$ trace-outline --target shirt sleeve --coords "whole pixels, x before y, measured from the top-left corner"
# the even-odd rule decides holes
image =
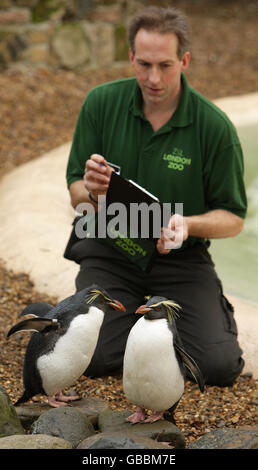
[[[67,166],[66,177],[68,187],[77,180],[83,179],[86,160],[94,153],[102,153],[102,144],[101,133],[97,125],[97,119],[95,118],[94,111],[97,107],[92,92],[90,92],[83,104],[80,111],[75,130]]]
[[[209,149],[209,156],[205,167],[204,176],[205,195],[207,206],[207,210],[222,209],[227,210],[244,219],[247,211],[247,200],[244,181],[244,163],[242,149],[236,132],[233,126],[226,125],[220,137],[218,134],[217,143],[213,149]]]

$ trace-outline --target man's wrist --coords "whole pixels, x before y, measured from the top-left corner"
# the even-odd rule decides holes
[[[91,192],[89,190],[88,195],[89,199],[93,202],[97,204],[98,204],[98,200],[94,197],[96,196],[93,196]]]
[[[186,238],[184,239],[187,239],[190,235],[191,237],[192,223],[194,223],[194,221],[193,221],[191,216],[185,216],[184,219],[184,230],[186,234]]]

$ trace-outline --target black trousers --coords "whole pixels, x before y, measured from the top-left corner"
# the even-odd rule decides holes
[[[111,311],[105,316],[94,355],[90,364],[85,374],[92,377],[108,375],[122,370],[124,352],[129,331],[140,317],[133,312],[141,305],[145,303],[144,295],[159,295],[176,301],[182,308],[177,324],[179,334],[186,350],[195,360],[201,369],[206,383],[210,385],[231,386],[243,368],[244,362],[241,356],[242,352],[237,341],[237,330],[232,306],[223,294],[222,286],[215,271],[213,262],[205,245],[200,243],[182,251],[173,250],[173,257],[157,254],[150,271],[144,272],[125,258],[113,248],[96,240],[90,239],[85,241],[83,258],[80,263],[80,270],[76,279],[76,289],[80,290],[95,283],[104,288],[114,297],[124,304],[127,311],[123,312]]]

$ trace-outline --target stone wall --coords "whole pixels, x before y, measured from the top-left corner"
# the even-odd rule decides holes
[[[0,0],[0,69],[7,68],[42,67],[61,68],[77,70],[93,67],[108,66],[118,61],[128,60],[128,49],[126,27],[128,20],[138,7],[142,6],[144,0],[14,0]]]

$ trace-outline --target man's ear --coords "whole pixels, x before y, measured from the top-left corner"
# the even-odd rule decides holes
[[[181,71],[183,72],[188,68],[190,61],[190,52],[188,51],[186,52],[185,52],[181,60]]]
[[[131,48],[129,48],[129,53],[128,51],[130,63],[133,65],[134,61],[134,54]]]

